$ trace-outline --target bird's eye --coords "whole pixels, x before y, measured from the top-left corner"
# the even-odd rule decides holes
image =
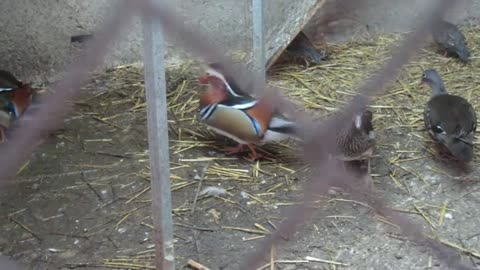
[[[426,73],[423,73],[422,77],[423,75],[424,79],[426,77]]]
[[[432,129],[435,133],[444,133],[444,131],[441,126],[433,126]]]

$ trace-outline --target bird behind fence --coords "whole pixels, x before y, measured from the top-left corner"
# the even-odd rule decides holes
[[[438,0],[418,23],[420,29],[415,32],[400,45],[383,67],[358,88],[362,95],[358,96],[336,116],[327,119],[320,124],[311,120],[310,116],[294,110],[295,106],[284,106],[284,110],[290,109],[288,114],[292,117],[309,139],[304,143],[305,160],[316,168],[322,170],[322,174],[312,176],[312,183],[306,190],[306,201],[287,217],[278,229],[290,236],[297,227],[305,221],[313,211],[308,200],[319,194],[323,194],[332,181],[343,182],[356,195],[367,194],[368,201],[377,212],[389,217],[411,240],[430,248],[438,258],[454,269],[471,269],[460,262],[453,251],[446,248],[438,242],[423,236],[421,228],[405,220],[397,213],[390,210],[383,201],[367,192],[356,184],[355,177],[345,171],[338,169],[336,161],[327,159],[327,150],[332,148],[337,137],[333,129],[339,122],[351,127],[353,117],[362,111],[369,102],[368,94],[380,94],[385,84],[393,79],[398,71],[419,48],[423,42],[426,30],[431,29],[435,17],[443,13],[454,1]],[[254,93],[265,93],[265,84],[259,83],[258,74],[246,72],[244,66],[237,70],[231,64],[231,59],[226,58],[223,50],[206,42],[209,35],[198,29],[191,29],[186,26],[181,16],[166,4],[157,5],[150,1],[122,1],[114,11],[113,16],[91,42],[91,49],[85,57],[73,65],[65,80],[56,85],[52,94],[42,100],[38,114],[32,115],[28,125],[19,125],[10,144],[2,145],[2,152],[6,154],[0,157],[0,173],[3,180],[17,168],[23,158],[32,151],[37,139],[51,131],[63,120],[66,99],[74,97],[87,73],[95,68],[108,50],[109,46],[115,39],[119,31],[129,20],[134,12],[139,12],[147,18],[156,19],[162,24],[164,32],[169,35],[176,34],[181,42],[179,44],[190,50],[193,54],[209,62],[217,61],[223,65],[225,78],[235,78],[237,82],[242,82],[241,89],[249,88],[244,83],[253,81],[250,91]],[[243,269],[256,269],[272,245],[281,240],[277,232],[263,242],[245,262]],[[251,121],[249,129],[264,137],[272,121],[271,115],[264,120],[258,121],[258,125]],[[273,100],[287,104],[293,104],[272,91],[266,100],[266,105]],[[50,123],[49,112],[61,112],[59,118]],[[360,126],[354,122],[355,127],[363,128],[363,119],[369,120],[368,112],[365,119],[361,117]],[[213,112],[208,109],[203,114],[208,119]],[[252,116],[247,107],[247,116]],[[305,123],[313,123],[309,128]],[[17,154],[15,149],[22,149]]]

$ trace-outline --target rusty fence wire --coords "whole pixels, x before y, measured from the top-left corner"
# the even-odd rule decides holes
[[[455,5],[455,1],[447,0],[437,0],[412,23],[415,30],[406,37],[391,53],[391,58],[356,89],[357,93],[353,100],[335,115],[320,122],[314,120],[293,102],[280,95],[276,88],[266,86],[262,75],[248,71],[244,65],[234,64],[233,60],[225,56],[224,50],[207,42],[209,34],[197,29],[186,27],[181,15],[166,3],[159,4],[151,0],[117,1],[112,16],[97,33],[84,57],[70,67],[63,80],[53,86],[52,94],[44,97],[28,109],[24,117],[15,124],[10,141],[0,147],[0,185],[5,185],[13,178],[20,165],[49,134],[60,126],[71,108],[71,104],[91,72],[101,64],[111,45],[118,37],[120,33],[135,15],[147,17],[160,21],[166,35],[175,36],[178,43],[187,51],[206,62],[220,62],[224,67],[226,75],[234,79],[245,91],[267,98],[271,105],[292,116],[301,126],[304,139],[304,149],[299,149],[307,163],[316,171],[322,171],[321,175],[312,173],[306,184],[303,204],[293,208],[275,233],[266,239],[246,259],[240,269],[257,269],[272,246],[281,240],[281,234],[292,235],[311,215],[315,209],[309,206],[316,196],[325,194],[332,184],[339,185],[351,192],[351,196],[369,204],[377,213],[389,218],[391,222],[398,226],[406,237],[421,246],[427,247],[443,262],[452,269],[475,269],[462,264],[458,253],[452,249],[448,248],[436,240],[426,237],[421,228],[388,208],[387,203],[359,185],[354,176],[339,168],[338,161],[328,159],[328,153],[335,151],[331,146],[335,145],[335,135],[333,131],[346,124],[351,117],[368,105],[370,96],[381,94],[386,83],[392,81],[400,70],[423,45],[428,32],[435,26],[435,20]],[[351,4],[358,6],[357,0],[350,0]]]

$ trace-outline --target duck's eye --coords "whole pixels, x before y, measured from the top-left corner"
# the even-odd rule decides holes
[[[444,131],[441,126],[433,126],[432,129],[435,133],[444,133]]]
[[[422,75],[425,79],[426,76],[427,78],[426,73],[423,73]]]

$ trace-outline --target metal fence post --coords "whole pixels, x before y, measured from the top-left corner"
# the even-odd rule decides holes
[[[162,24],[150,17],[146,17],[143,21],[144,45],[144,67],[145,85],[147,104],[147,115],[148,137],[151,177],[152,207],[152,217],[155,230],[154,242],[156,247],[156,265],[157,269],[168,270],[174,270],[175,260],[174,255],[172,214],[169,163],[168,123],[167,116],[166,86],[164,56],[164,39],[162,31]],[[160,3],[160,0],[155,0],[154,3]]]
[[[252,0],[252,13],[253,35],[253,68],[255,72],[257,72],[263,76],[263,80],[265,81],[266,72],[265,67],[265,49],[264,16],[264,0]]]

